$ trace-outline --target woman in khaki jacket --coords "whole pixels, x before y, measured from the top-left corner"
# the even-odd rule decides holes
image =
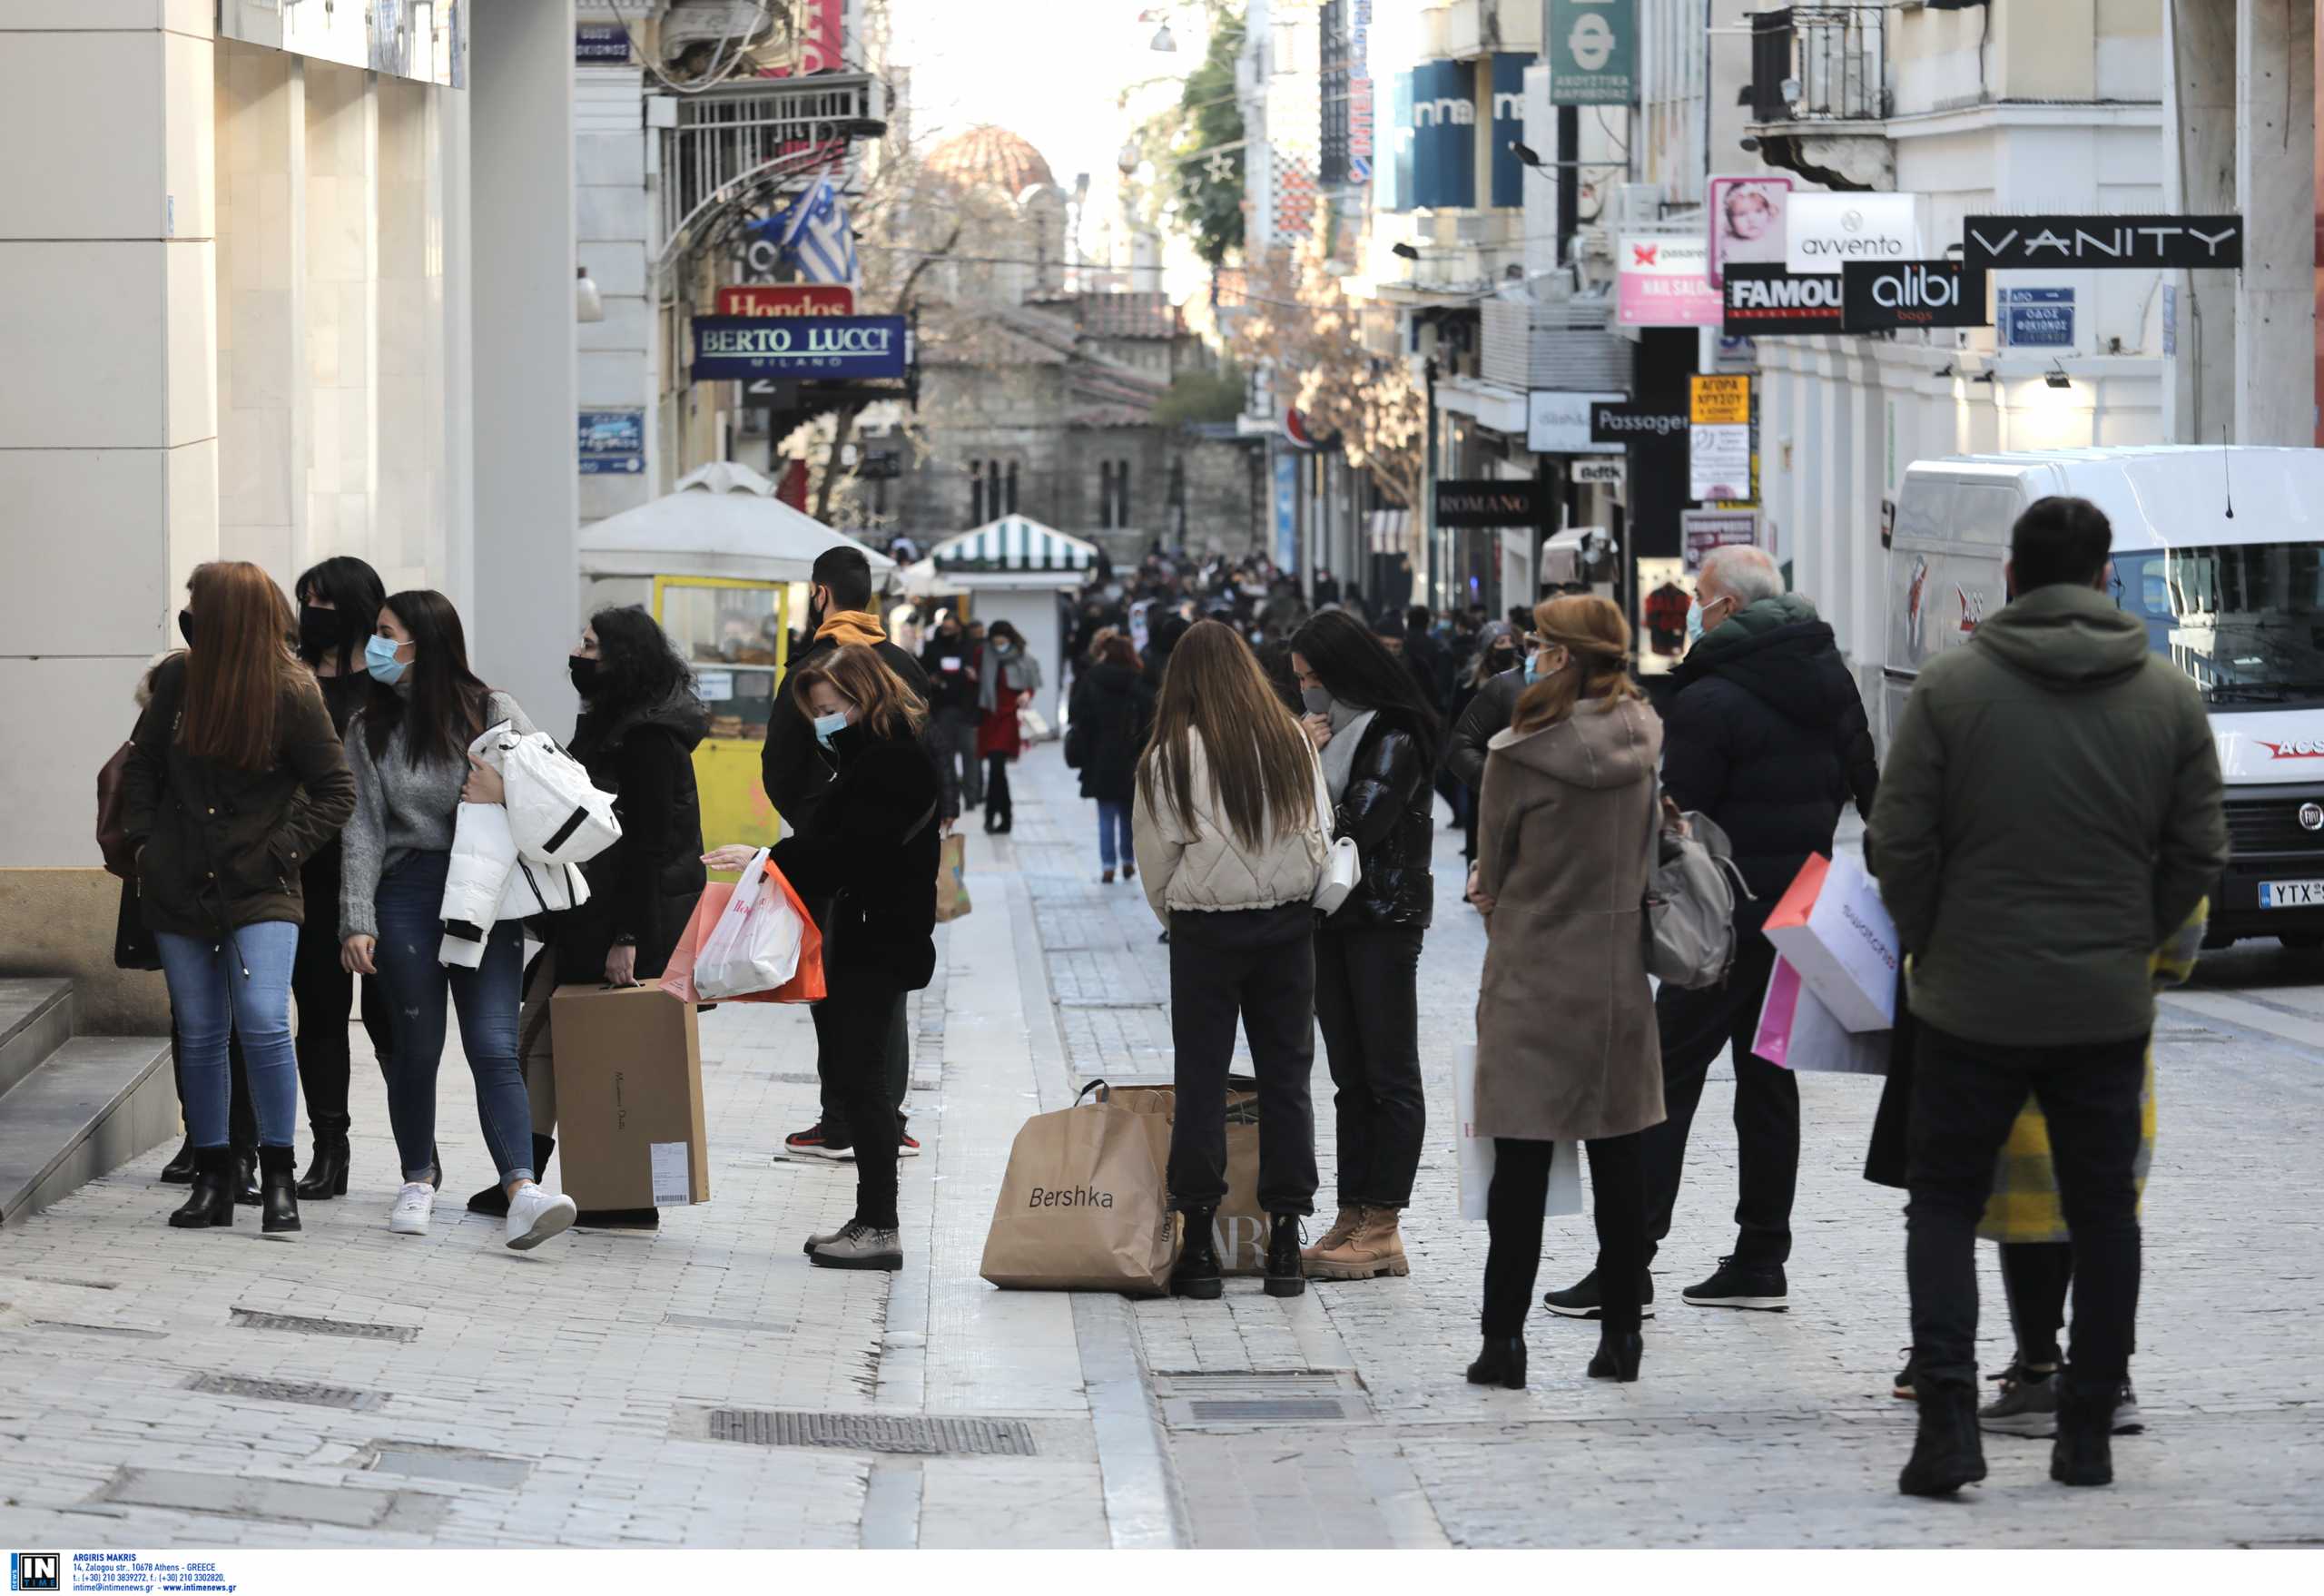
[[[1473,1133],[1495,1138],[1481,1355],[1466,1373],[1471,1383],[1523,1387],[1527,1359],[1521,1332],[1538,1268],[1552,1142],[1584,1142],[1588,1148],[1605,1296],[1600,1348],[1587,1369],[1591,1377],[1635,1381],[1641,1355],[1640,1281],[1645,1267],[1645,1197],[1640,1133],[1665,1118],[1658,1036],[1645,962],[1642,911],[1663,729],[1628,674],[1631,633],[1619,609],[1601,596],[1553,598],[1536,608],[1530,678],[1509,726],[1489,743],[1470,899],[1487,918],[1489,944],[1476,1016],[1478,1055]]]

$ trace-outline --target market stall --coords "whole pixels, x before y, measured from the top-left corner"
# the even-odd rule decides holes
[[[969,595],[973,616],[988,625],[1006,619],[1024,635],[1029,651],[1041,665],[1049,701],[1038,706],[1050,725],[1059,723],[1055,702],[1067,673],[1059,612],[1059,594],[1078,590],[1093,577],[1099,556],[1096,546],[1019,516],[1012,515],[940,542],[922,564],[930,568],[923,577],[916,566],[911,576],[924,592]]]
[[[878,586],[894,570],[893,561],[780,501],[771,480],[744,466],[720,461],[688,475],[672,494],[582,528],[579,539],[583,614],[627,603],[646,606],[694,670],[696,684],[712,714],[712,732],[694,754],[704,836],[715,842],[773,842],[778,821],[760,783],[760,754],[787,653],[791,617],[801,606],[814,559],[833,547],[862,547]]]

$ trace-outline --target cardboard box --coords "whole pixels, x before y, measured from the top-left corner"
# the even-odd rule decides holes
[[[584,1209],[622,1209],[683,1206],[708,1201],[707,1148],[696,1009],[655,986],[617,989],[576,984],[558,989],[551,1001],[551,1035],[557,1098],[557,1128],[562,1189]]]

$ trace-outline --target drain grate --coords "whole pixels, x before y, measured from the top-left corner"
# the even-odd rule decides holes
[[[1358,1423],[1370,1418],[1369,1404],[1359,1379],[1350,1371],[1293,1371],[1272,1373],[1189,1373],[1156,1375],[1156,1391],[1166,1423],[1177,1427],[1265,1424],[1304,1425]]]
[[[186,1390],[209,1394],[358,1411],[369,1411],[387,1400],[382,1394],[310,1383],[211,1374],[197,1375],[186,1383]]]
[[[707,1413],[709,1438],[770,1446],[796,1446],[919,1455],[984,1455],[1030,1456],[1038,1453],[1031,1427],[1023,1421],[985,1418],[716,1409]]]
[[[230,1310],[238,1326],[307,1335],[388,1341],[410,1342],[419,1335],[418,1327],[346,1321],[255,1311],[237,1307]]]

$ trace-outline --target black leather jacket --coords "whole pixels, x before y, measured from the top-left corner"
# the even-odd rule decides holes
[[[1328,931],[1393,926],[1427,928],[1433,916],[1433,887],[1431,867],[1434,827],[1432,773],[1415,732],[1392,710],[1377,713],[1364,733],[1347,783],[1336,807],[1334,834],[1357,841],[1363,878],[1340,908],[1324,924]]]

